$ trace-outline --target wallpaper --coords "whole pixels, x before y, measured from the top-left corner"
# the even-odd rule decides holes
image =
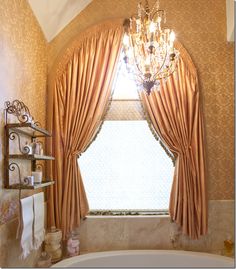
[[[12,226],[11,231],[3,224],[13,219],[18,213],[18,191],[14,190],[9,190],[3,189],[3,179],[4,175],[3,158],[3,152],[4,143],[3,139],[4,131],[4,102],[10,100],[19,99],[25,103],[29,108],[33,116],[45,126],[46,90],[47,63],[46,50],[46,42],[42,32],[28,4],[27,0],[1,0],[0,9],[0,100],[0,236],[1,240],[0,245],[0,266],[3,266],[7,256],[6,250],[8,249],[9,245],[6,247],[8,236],[15,237],[16,227]],[[23,195],[27,195],[31,193],[30,191],[24,191]],[[14,245],[17,242],[13,241]]]
[[[105,116],[105,120],[143,120],[146,118],[145,117],[141,103],[139,100],[112,100],[109,108]]]
[[[188,51],[198,71],[200,87],[201,87],[201,99],[205,123],[207,168],[208,198],[213,200],[230,199],[234,199],[234,81],[234,44],[226,42],[226,9],[225,0],[160,0],[161,8],[165,9],[167,13],[167,27],[173,28],[176,34],[177,38]],[[56,65],[60,60],[60,56],[69,48],[69,44],[84,30],[89,27],[105,20],[128,17],[136,12],[137,4],[137,0],[93,0],[84,11],[79,14],[61,33],[54,38],[49,45],[49,57],[48,61],[49,75],[53,74]],[[155,2],[150,0],[149,3]]]
[[[0,266],[7,266],[8,254],[6,250],[11,248],[8,242],[16,247],[15,234],[17,222],[9,222],[18,215],[18,192],[13,190],[6,190],[2,188],[3,178],[3,160],[4,102],[8,100],[20,99],[28,106],[33,116],[45,126],[46,94],[46,88],[47,68],[49,68],[49,76],[53,73],[56,63],[71,42],[84,30],[89,27],[105,20],[128,17],[136,12],[137,0],[95,0],[82,12],[47,46],[45,39],[37,21],[26,0],[1,0],[0,9],[0,239]],[[178,39],[189,52],[198,71],[201,93],[202,106],[205,122],[207,163],[208,198],[212,200],[226,200],[234,198],[234,59],[234,44],[226,42],[226,13],[225,0],[160,0],[161,6],[167,13],[167,26],[174,29]],[[23,193],[28,196],[29,191]],[[155,0],[149,0],[151,4]],[[114,105],[112,109],[118,109]]]

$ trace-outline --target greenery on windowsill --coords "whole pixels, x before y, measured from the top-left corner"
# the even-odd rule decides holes
[[[88,216],[127,216],[148,215],[169,215],[168,211],[167,210],[159,211],[150,210],[145,211],[129,210],[91,210],[88,214]]]

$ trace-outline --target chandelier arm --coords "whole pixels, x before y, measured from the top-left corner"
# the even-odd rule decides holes
[[[161,79],[169,77],[173,74],[175,70],[177,65],[177,61],[176,61],[174,69],[166,76],[164,77],[158,77]]]
[[[144,82],[144,81],[141,75],[139,74],[132,74],[139,79],[143,82]]]
[[[158,77],[158,80],[163,79],[165,79],[169,77],[174,73],[175,69],[172,71],[172,72],[165,76],[162,76]]]
[[[153,13],[155,9],[155,8],[159,10],[159,3],[160,5],[159,0],[155,0],[157,1],[155,2],[150,13]],[[158,2],[158,6],[157,4]]]
[[[142,77],[142,73],[139,66],[136,61],[135,59],[135,64],[140,74],[141,79]]]
[[[136,54],[134,49],[133,49],[132,50],[135,62],[135,64],[140,74],[139,78],[140,77],[143,83],[144,82],[146,81],[143,79],[142,72],[140,69],[139,64],[138,66]],[[139,47],[140,47],[136,42],[136,41],[131,38],[131,42],[132,40],[131,44],[133,44],[133,48],[136,47],[134,46]],[[165,55],[165,59],[166,61],[166,57]]]
[[[134,48],[133,51],[132,49],[135,61],[135,64],[140,74],[140,79],[141,77],[142,81],[144,81],[142,77],[142,71],[141,71],[136,59],[137,59]],[[136,45],[137,46],[138,46],[136,42],[134,40],[134,42]]]
[[[136,55],[134,49],[133,51],[134,58],[135,60],[135,64],[139,72],[140,73],[139,78],[141,78],[142,82],[146,82],[145,81],[142,76],[142,71],[141,71],[139,66],[136,60]],[[165,62],[167,57],[167,48],[166,48],[164,61],[163,62],[161,66],[154,76],[152,77],[156,78],[160,72],[160,71],[164,65]],[[169,77],[174,71],[175,69],[167,76],[164,77]],[[138,44],[134,41],[134,42],[136,45]],[[158,77],[161,78],[165,78],[163,77]]]
[[[146,0],[145,3],[145,7],[142,6],[144,11],[145,11],[146,15],[149,15],[150,13],[149,5],[148,0]]]
[[[146,10],[141,3],[140,1],[140,6],[141,10],[140,11],[146,14],[147,14]]]
[[[152,15],[150,18],[153,19],[156,14],[162,13],[161,16],[164,17],[165,11],[161,9],[157,10],[153,13],[152,11],[153,14]],[[151,14],[150,13],[150,15],[151,15]]]
[[[134,51],[133,51],[135,62],[135,64],[139,73],[139,74],[134,75],[136,76],[143,81],[141,82],[145,82],[144,81],[142,77],[142,73],[136,61],[136,59]]]
[[[161,66],[154,76],[153,75],[154,78],[157,77],[160,72],[160,71],[163,67],[167,57],[167,48],[166,48],[164,61],[163,62]]]
[[[137,68],[140,73],[141,75],[142,73],[136,59],[136,55],[134,50],[133,48],[133,53],[135,61],[134,61]]]

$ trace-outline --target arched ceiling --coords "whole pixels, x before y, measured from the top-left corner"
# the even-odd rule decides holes
[[[84,9],[85,9],[87,5],[91,3],[94,0],[28,0],[29,3],[36,17],[37,18],[47,40],[49,42],[72,20]],[[234,41],[234,0],[225,0],[226,2],[227,29],[227,41]]]
[[[235,6],[234,8],[235,3],[234,2],[236,1],[230,0],[226,0],[226,5],[227,21],[227,41],[231,42],[234,41],[234,12]]]
[[[85,8],[93,0],[28,0],[29,3],[35,15],[38,20],[41,27],[48,42],[50,42],[65,26]]]

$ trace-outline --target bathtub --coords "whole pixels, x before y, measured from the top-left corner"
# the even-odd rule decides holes
[[[234,259],[218,255],[196,252],[184,251],[162,250],[128,250],[124,251],[112,251],[100,252],[85,254],[63,260],[53,265],[52,267],[73,267],[77,268],[90,267],[103,267],[101,268],[110,267],[108,268],[115,267],[174,267],[211,267],[215,268],[219,267],[222,268],[226,267],[230,268],[234,268]]]

